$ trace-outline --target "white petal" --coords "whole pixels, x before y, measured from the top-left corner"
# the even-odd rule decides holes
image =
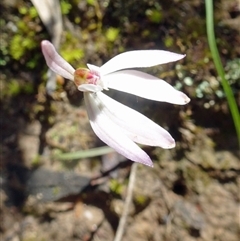
[[[48,66],[51,70],[67,79],[74,80],[74,76],[73,75],[75,71],[73,67],[66,61],[56,52],[55,48],[49,41],[45,40],[44,39],[41,43],[42,51],[45,58],[46,62]]]
[[[167,63],[175,61],[182,59],[186,55],[182,55],[166,51],[160,50],[138,50],[134,51],[131,51],[122,53],[114,57],[107,62],[102,66],[100,67],[101,73],[102,76],[122,69],[132,68],[149,67],[153,66]]]
[[[96,92],[101,91],[103,90],[101,86],[92,84],[81,84],[83,85],[79,85],[78,88],[79,91],[85,92],[89,91],[90,92]]]
[[[119,127],[110,119],[108,117],[103,110],[104,106],[102,102],[99,100],[98,95],[100,92],[94,93],[84,92],[84,97],[88,114],[90,121],[90,123],[94,131],[99,138],[108,145],[127,158],[133,161],[141,163],[149,166],[153,166],[152,162],[149,156],[137,145],[123,133],[121,128]]]
[[[100,67],[90,64],[87,64],[87,66],[89,69],[90,71],[91,69],[91,72],[96,74],[96,75],[100,76]]]
[[[123,70],[113,73],[109,74],[103,77],[102,80],[107,87],[128,93],[132,94],[148,99],[182,105],[187,104],[190,100],[185,94],[177,90],[165,81],[153,76],[139,71],[133,70]]]
[[[112,120],[116,124],[117,124],[128,137],[135,142],[146,145],[155,146],[159,146],[167,149],[175,147],[175,141],[167,131],[142,114],[116,101],[104,94],[100,92],[97,96],[101,105],[102,112]]]

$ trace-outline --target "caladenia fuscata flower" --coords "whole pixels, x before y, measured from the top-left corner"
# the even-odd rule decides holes
[[[73,81],[79,90],[84,92],[84,98],[87,111],[91,126],[98,137],[105,143],[130,160],[144,164],[149,166],[153,166],[151,159],[136,143],[144,145],[157,146],[167,149],[175,147],[175,141],[167,131],[142,114],[112,99],[102,92],[104,90],[113,89],[136,95],[147,99],[181,105],[187,104],[190,100],[185,94],[175,89],[168,83],[156,77],[140,71],[129,69],[132,68],[149,67],[176,61],[182,59],[185,55],[176,54],[171,52],[159,50],[142,50],[125,52],[117,55],[100,67],[89,64],[87,64],[87,68],[80,68],[76,70],[57,53],[53,45],[45,39],[41,44],[43,54],[49,68],[63,77]]]

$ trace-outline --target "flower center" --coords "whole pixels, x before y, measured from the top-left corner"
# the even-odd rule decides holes
[[[74,75],[74,82],[76,85],[78,87],[83,84],[91,84],[96,85],[98,84],[99,76],[93,73],[88,69],[84,68],[79,68],[75,70]]]

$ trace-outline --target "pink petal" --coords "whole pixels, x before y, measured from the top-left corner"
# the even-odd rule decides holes
[[[104,104],[99,100],[98,95],[101,92],[94,93],[84,92],[84,97],[89,118],[91,126],[96,134],[101,140],[114,149],[119,153],[129,159],[133,161],[141,163],[152,167],[153,165],[151,160],[149,156],[137,145],[123,133],[122,129],[113,122],[105,113],[102,109],[104,108]]]
[[[55,48],[49,41],[45,40],[44,39],[41,43],[42,51],[45,58],[46,62],[48,66],[51,70],[67,79],[74,80],[74,76],[73,75],[75,71],[73,67],[67,62],[56,52]]]
[[[126,135],[132,140],[140,144],[154,146],[159,146],[167,149],[175,147],[175,141],[167,131],[142,114],[114,100],[103,93],[99,92],[95,98],[95,100],[101,103],[101,109],[102,113],[109,117],[115,124],[119,126]]]
[[[176,61],[181,59],[186,56],[184,55],[176,54],[171,52],[160,50],[139,50],[135,51],[131,51],[122,53],[114,57],[110,60],[100,67],[101,73],[102,76],[122,69],[132,68],[149,67]]]
[[[185,94],[175,89],[168,83],[151,75],[139,71],[133,70],[124,70],[113,73],[104,76],[102,80],[107,87],[128,93],[132,94],[148,99],[182,105],[187,104],[190,100]]]

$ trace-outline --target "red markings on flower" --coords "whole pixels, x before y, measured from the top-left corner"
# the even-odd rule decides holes
[[[84,68],[79,68],[75,70],[74,75],[74,84],[75,82],[76,86],[79,86],[83,84],[92,84],[97,85],[97,80],[98,82],[99,77],[93,73],[88,69]]]

